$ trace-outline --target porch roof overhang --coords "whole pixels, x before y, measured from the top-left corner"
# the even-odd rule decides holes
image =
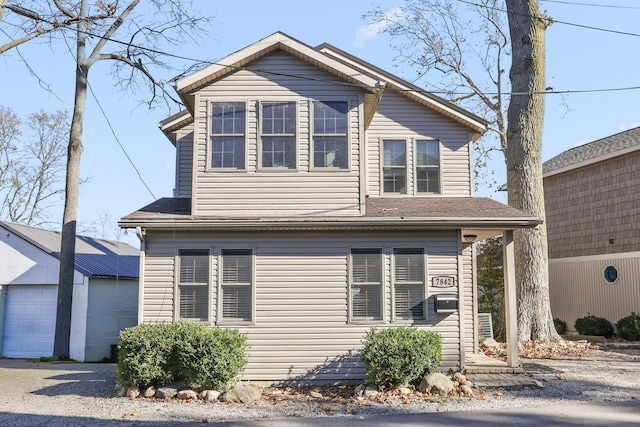
[[[361,216],[277,216],[234,217],[191,214],[191,198],[170,198],[160,199],[120,220],[119,225],[124,228],[142,227],[156,229],[169,229],[227,231],[304,231],[327,230],[382,231],[451,230],[463,230],[463,233],[477,236],[478,240],[499,234],[503,230],[510,230],[534,227],[542,223],[542,219],[528,215],[518,210],[486,198],[474,198],[470,197],[448,198],[368,198],[365,205],[365,213]]]

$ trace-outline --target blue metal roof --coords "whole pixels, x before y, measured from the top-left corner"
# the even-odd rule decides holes
[[[126,243],[82,236],[76,236],[75,269],[90,277],[117,277],[123,279],[137,279],[139,275],[139,251]],[[29,226],[4,222],[0,222],[0,226],[16,235],[59,260],[60,255],[61,235],[58,231],[45,230]]]

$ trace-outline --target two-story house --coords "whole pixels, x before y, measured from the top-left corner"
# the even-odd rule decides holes
[[[640,231],[638,225],[640,217],[640,194],[637,190],[640,183],[640,126],[564,151],[543,164],[543,170],[549,253],[549,285],[551,308],[554,316],[566,322],[568,331],[575,332],[574,321],[590,314],[605,318],[614,323],[634,312],[640,312]]]
[[[473,198],[472,144],[486,129],[486,121],[454,105],[325,43],[315,49],[281,33],[275,33],[177,82],[176,89],[187,109],[161,122],[161,130],[176,145],[176,185],[174,197],[159,200],[121,219],[121,227],[136,228],[142,242],[139,322],[168,322],[184,319],[237,328],[248,336],[249,360],[244,379],[270,381],[290,379],[324,381],[364,378],[364,369],[358,355],[365,333],[373,327],[408,325],[439,332],[443,339],[444,368],[464,368],[465,356],[478,348],[473,241],[498,234],[505,235],[507,283],[510,319],[510,364],[516,364],[512,230],[537,225],[541,220],[487,198]]]

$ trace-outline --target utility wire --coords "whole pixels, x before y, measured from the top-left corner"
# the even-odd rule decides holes
[[[640,7],[632,6],[611,5],[603,4],[581,3],[577,2],[573,2],[557,0],[539,0],[547,3],[553,3],[571,5],[582,6],[597,7],[606,8],[627,9],[636,10],[640,10]]]
[[[550,22],[555,23],[587,29],[598,31],[630,36],[636,37],[640,37],[640,34],[616,30],[609,29],[598,27],[580,24],[573,23],[566,21],[557,20],[552,18],[548,18]],[[509,14],[516,14],[515,12],[509,12],[505,9],[500,8],[493,6],[489,6],[465,0],[455,0],[461,3],[483,8],[490,8],[490,9]],[[531,18],[545,19],[545,16],[539,16],[537,17],[533,17]],[[520,16],[531,16],[527,14],[518,14]]]
[[[226,65],[216,61],[198,59],[171,53],[122,41],[114,38],[106,38],[111,42],[165,56],[203,64],[216,65],[231,68],[235,70],[246,70],[246,68],[232,65]],[[497,95],[508,95],[552,94],[592,93],[635,90],[640,89],[639,85],[630,87],[603,89],[572,90],[556,91],[551,90],[542,92],[530,93],[502,93],[482,92],[488,95],[494,96]],[[253,69],[252,72],[268,75],[281,76],[295,78],[303,80],[335,83],[350,86],[358,87],[357,84],[342,81],[326,80],[292,74],[274,72],[266,70]],[[624,35],[640,37],[640,34],[607,29],[562,21],[553,20],[553,22],[571,26]],[[433,91],[408,89],[400,91],[407,93],[435,94],[440,95],[468,95],[468,93],[461,93],[446,91]],[[72,28],[68,26],[61,26],[61,29],[68,30],[85,34],[91,37],[103,38],[104,37],[91,31]],[[465,0],[455,0],[459,2],[477,7],[488,7],[488,6]],[[509,13],[507,10],[495,7],[491,8],[500,12]],[[53,22],[40,18],[41,21],[53,24]]]
[[[119,146],[127,159],[136,172],[140,181],[141,181],[155,201],[156,197],[152,191],[143,178],[139,170],[120,141],[105,111],[95,93],[86,75],[87,85],[91,94],[99,108],[107,124],[110,129],[113,136]],[[64,41],[70,54],[77,64],[77,59],[67,41],[66,37],[63,36]]]

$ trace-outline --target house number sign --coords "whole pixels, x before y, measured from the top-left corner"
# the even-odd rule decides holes
[[[454,287],[455,285],[455,277],[453,276],[438,276],[432,278],[432,285],[433,287],[442,288]]]

